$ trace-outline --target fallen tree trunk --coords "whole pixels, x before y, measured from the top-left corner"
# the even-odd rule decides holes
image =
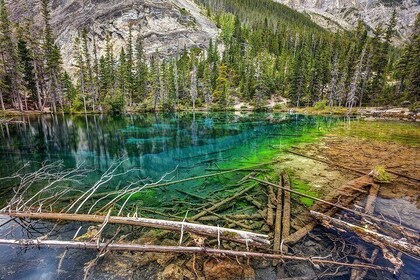
[[[368,195],[364,211],[364,213],[372,215],[374,213],[375,203],[378,193],[379,189],[379,185],[375,184],[372,184],[369,190],[369,195]]]
[[[315,161],[321,162],[326,164],[335,166],[340,168],[343,169],[351,171],[360,175],[366,175],[367,173],[365,171],[359,170],[345,166],[338,164],[334,163],[330,161],[325,160],[310,156],[306,155],[294,151],[288,150],[284,150],[287,152],[298,156],[303,157],[314,160]]]
[[[295,256],[270,254],[246,251],[239,251],[225,250],[202,247],[161,246],[151,245],[122,244],[118,243],[91,243],[68,241],[44,240],[32,239],[34,240],[16,240],[0,239],[0,244],[5,245],[12,245],[22,247],[28,247],[32,246],[41,247],[55,247],[64,248],[87,249],[118,251],[145,252],[168,253],[193,254],[239,257],[252,258],[258,258],[276,260],[288,260],[308,262],[323,265],[335,265],[363,269],[368,269],[386,271],[390,271],[388,268],[370,264],[359,264],[345,263],[321,259]]]
[[[282,238],[283,240],[289,236],[290,232],[290,225],[291,207],[290,203],[291,199],[290,190],[290,183],[289,176],[284,174],[283,179],[283,184],[285,188],[286,189],[284,194],[283,209],[283,213],[282,234]]]
[[[277,199],[276,197],[277,203],[275,215],[275,223],[274,240],[274,244],[273,249],[275,253],[279,253],[280,251],[281,238],[282,220],[282,211],[283,209],[282,204],[282,200],[283,188],[280,186],[278,186],[277,195]],[[280,178],[280,184],[284,184],[282,182],[282,178]]]
[[[406,227],[393,222],[382,219],[372,215],[360,212],[338,204],[312,196],[279,186],[270,182],[259,179],[254,177],[250,177],[250,179],[266,185],[271,185],[282,189],[291,193],[296,194],[303,197],[309,198],[320,203],[329,206],[326,210],[330,209],[332,211],[330,215],[335,214],[338,210],[336,209],[341,209],[362,217],[369,218],[377,222],[380,222],[403,228],[418,234],[417,230]],[[341,189],[345,189],[349,184],[353,185],[358,184],[361,188],[372,184],[371,179],[367,180],[367,178],[371,178],[367,175],[361,177],[350,182]],[[310,225],[305,226],[306,230],[302,229],[304,232],[299,234],[304,236],[317,225],[315,222]],[[350,197],[343,205],[348,205],[357,197]],[[286,242],[294,243],[297,238],[290,236]],[[293,241],[290,240],[293,239]]]
[[[284,150],[287,152],[292,154],[310,159],[330,165],[332,165],[338,167],[342,169],[348,170],[361,175],[366,175],[365,171],[352,168],[342,165],[329,161],[310,156],[306,155],[294,151],[288,150]],[[396,176],[405,178],[413,181],[420,182],[420,179],[396,172],[387,169],[386,172],[390,173]]]
[[[108,218],[104,216],[91,215],[75,214],[49,213],[27,213],[9,212],[11,213],[3,213],[13,218],[45,219],[43,220],[75,221],[82,222],[102,223],[107,219],[108,224],[120,224],[156,228],[174,231],[181,231],[190,232],[199,235],[209,236],[240,243],[247,244],[251,246],[261,247],[268,246],[270,242],[267,235],[254,233],[250,232],[230,229],[191,223],[163,220],[143,218],[126,217],[112,216]]]
[[[187,219],[190,221],[194,221],[198,219],[203,216],[207,215],[210,212],[216,210],[220,207],[232,201],[233,200],[249,191],[258,185],[259,184],[253,184],[253,185],[242,190],[238,192],[234,195],[227,198],[215,204],[211,207],[202,211],[194,216],[190,218]]]
[[[401,251],[411,254],[415,256],[420,257],[420,247],[414,244],[411,244],[403,240],[398,240],[393,238],[362,227],[345,222],[311,210],[311,215],[317,219],[322,222],[323,225],[329,228],[334,227],[355,233],[357,235],[362,239],[368,242],[372,243],[372,239],[380,242],[388,246]]]
[[[143,187],[137,187],[138,191],[134,191],[133,193],[128,193],[127,195],[131,194],[135,194],[147,189],[160,188],[192,181],[194,181],[214,177],[223,175],[249,169],[253,169],[259,167],[273,164],[279,161],[270,161],[272,162],[263,163],[251,166],[224,171],[216,173],[208,174],[184,179],[173,181],[162,183],[157,183],[146,185]],[[111,192],[103,192],[92,194],[89,198],[100,198],[109,195],[116,195],[120,193],[117,191],[113,191]],[[70,201],[78,198],[81,196],[72,196],[70,197],[64,197],[59,200],[63,201]]]

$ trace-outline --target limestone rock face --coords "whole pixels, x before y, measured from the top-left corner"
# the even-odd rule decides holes
[[[357,24],[358,20],[363,20],[372,30],[379,24],[385,24],[389,22],[394,8],[396,9],[398,22],[397,27],[397,31],[401,40],[406,39],[411,33],[414,23],[416,15],[420,12],[420,1],[416,0],[273,0],[286,5],[299,11],[308,13],[316,23],[328,29],[335,30],[344,29],[349,30],[354,28]]]
[[[210,39],[217,36],[218,31],[214,23],[206,17],[197,5],[191,0],[51,0],[52,15],[52,23],[58,44],[62,52],[65,68],[71,69],[74,64],[73,57],[73,51],[74,41],[84,28],[88,28],[90,42],[95,37],[100,54],[105,50],[105,37],[108,32],[114,47],[114,51],[117,56],[122,48],[126,46],[130,23],[133,27],[133,35],[135,39],[139,31],[142,35],[146,54],[151,54],[157,50],[164,55],[172,55],[184,48],[198,47],[203,48],[207,46]],[[13,20],[18,21],[27,16],[33,17],[36,24],[42,24],[42,18],[39,11],[39,0],[6,0]]]

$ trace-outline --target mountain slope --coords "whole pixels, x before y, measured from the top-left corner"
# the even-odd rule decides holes
[[[394,7],[397,12],[397,31],[400,38],[405,39],[410,35],[413,27],[416,15],[420,12],[420,3],[416,0],[273,0],[286,5],[301,12],[305,12],[310,15],[313,21],[326,28],[334,30],[342,29],[349,30],[353,29],[357,24],[358,20],[362,20],[369,27],[373,29],[379,24],[386,24],[390,20]]]
[[[80,0],[52,0],[52,22],[57,40],[63,56],[63,61],[67,70],[73,63],[73,41],[84,28],[88,28],[90,40],[95,36],[100,52],[104,51],[106,34],[110,35],[114,48],[115,53],[118,54],[122,47],[126,45],[128,36],[129,25],[133,23],[133,38],[137,36],[139,26],[141,26],[141,32],[144,38],[144,46],[147,55],[158,50],[163,53],[173,54],[180,48],[197,46],[203,48],[207,46],[210,38],[216,37],[218,31],[214,23],[201,14],[200,9],[190,0],[132,0],[128,1],[120,0],[113,1],[95,0],[88,1]],[[16,21],[21,20],[23,16],[34,17],[37,24],[42,22],[39,10],[39,1],[35,0],[9,0],[12,18]]]

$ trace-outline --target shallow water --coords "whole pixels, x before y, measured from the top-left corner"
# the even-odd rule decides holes
[[[73,168],[80,162],[91,171],[80,186],[72,186],[83,189],[93,184],[116,160],[125,159],[121,166],[122,171],[132,170],[125,175],[111,181],[99,190],[104,192],[118,189],[139,178],[151,181],[159,180],[164,174],[171,173],[166,179],[179,179],[206,174],[220,168],[231,168],[247,166],[273,160],[282,150],[301,143],[312,143],[338,124],[346,123],[338,118],[307,116],[287,114],[220,113],[179,114],[148,114],[119,117],[93,115],[89,116],[39,116],[22,118],[23,123],[18,124],[0,125],[0,177],[8,176],[30,161],[30,169],[36,170],[41,162],[62,160],[67,168]],[[64,250],[40,249],[24,250],[1,246],[0,255],[2,279],[72,279],[80,277],[83,264],[94,257],[95,253],[71,250],[67,254],[58,273],[57,269]],[[150,207],[168,205],[180,196],[176,189],[204,196],[213,195],[218,196],[217,191],[225,186],[223,180],[210,180],[205,184],[192,182],[165,189],[150,191],[135,199],[138,205]],[[39,223],[40,228],[32,231],[22,230],[20,226],[13,222],[0,228],[0,235],[10,238],[40,236],[51,230],[51,224]],[[78,223],[62,225],[50,238],[71,239],[79,226]],[[4,203],[11,194],[11,186],[3,183],[0,187],[0,203]],[[230,177],[233,182],[241,177]],[[8,220],[1,219],[0,224]]]

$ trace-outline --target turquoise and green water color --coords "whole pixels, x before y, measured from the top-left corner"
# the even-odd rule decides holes
[[[312,142],[340,120],[328,117],[316,117],[285,114],[241,113],[183,113],[179,114],[150,114],[116,117],[95,115],[87,116],[42,116],[25,118],[22,123],[11,125],[2,125],[0,140],[1,145],[0,176],[4,177],[13,173],[26,163],[31,162],[30,166],[34,171],[45,161],[53,162],[61,159],[67,168],[73,168],[79,163],[91,170],[83,181],[82,190],[97,181],[108,168],[117,161],[124,160],[119,169],[126,171],[132,170],[125,175],[118,177],[102,187],[99,192],[113,191],[123,187],[128,182],[143,179],[150,183],[160,180],[165,174],[170,173],[165,179],[183,179],[211,173],[215,171],[256,165],[260,163],[273,161],[281,151],[299,143]],[[204,189],[195,189],[196,185],[204,181],[186,183],[172,188],[168,191],[148,191],[131,198],[143,200],[148,206],[160,204],[180,193],[170,190],[178,188],[205,196],[214,193],[219,188],[224,188],[223,181],[226,177],[209,179]]]

